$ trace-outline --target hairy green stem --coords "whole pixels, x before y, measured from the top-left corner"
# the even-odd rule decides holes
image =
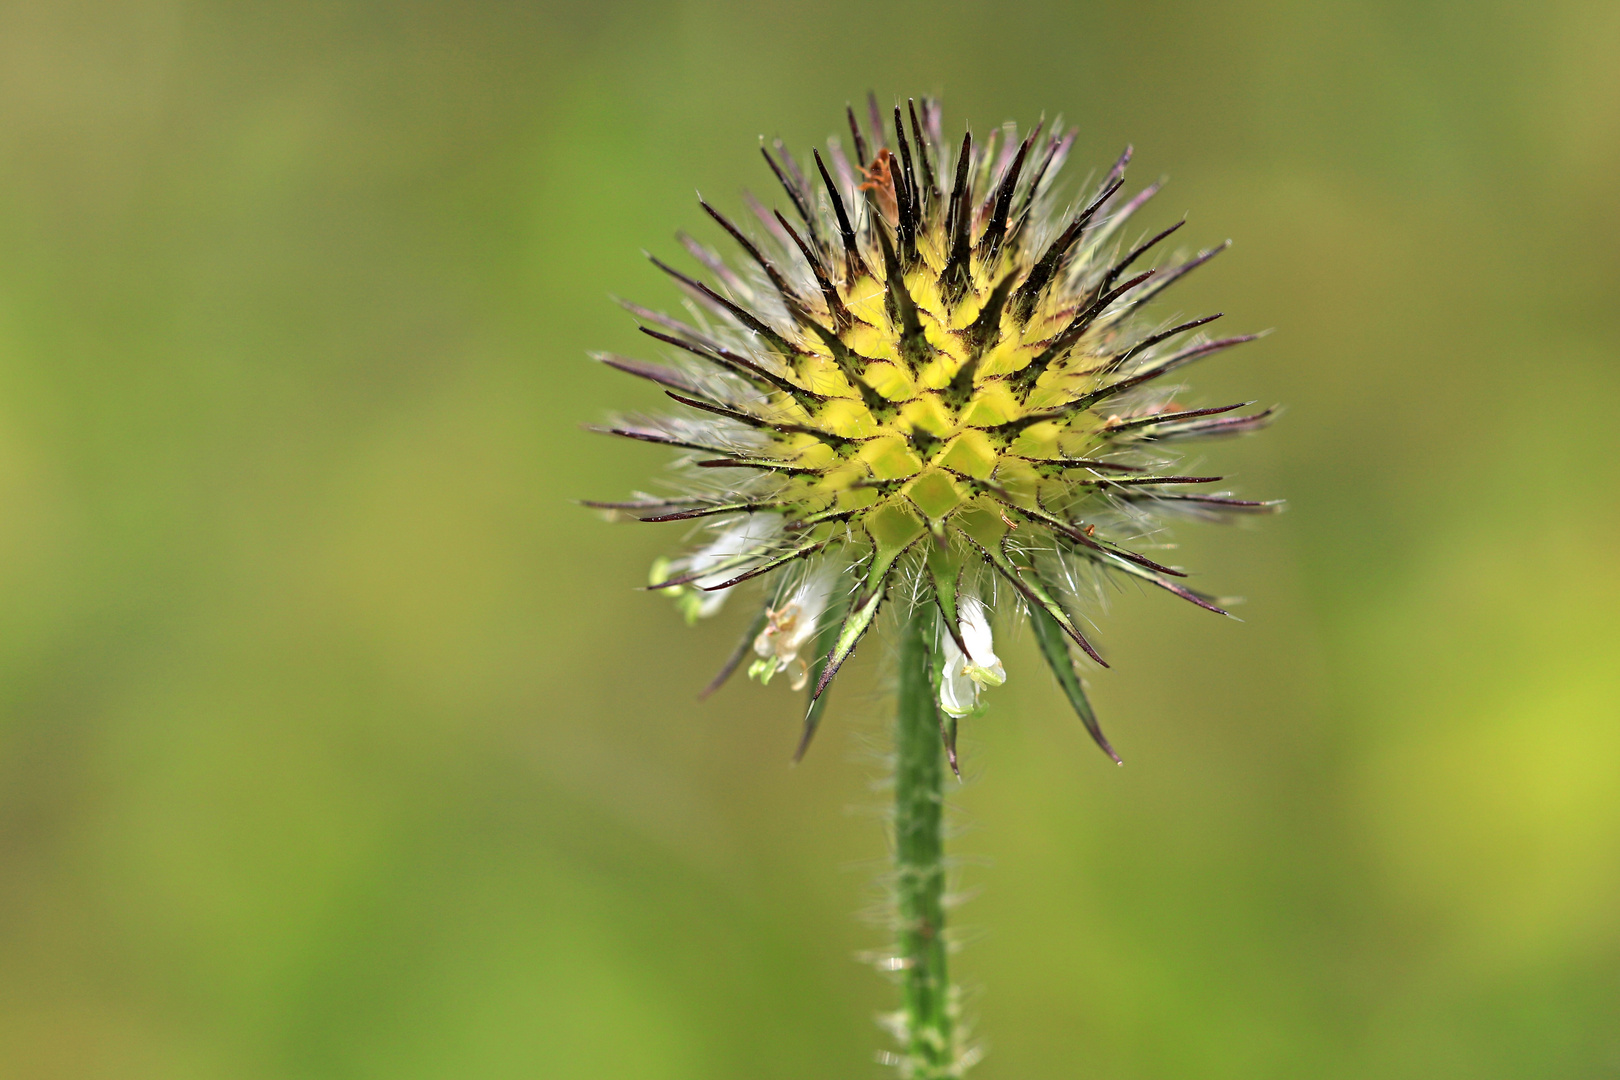
[[[921,607],[903,621],[895,747],[895,876],[898,910],[898,956],[902,978],[905,1049],[901,1074],[919,1080],[957,1076],[953,1003],[947,972],[947,953],[944,935],[943,792],[945,762],[930,673],[933,611]]]

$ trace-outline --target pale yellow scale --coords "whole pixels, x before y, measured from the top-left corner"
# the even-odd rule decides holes
[[[986,267],[974,258],[967,293],[951,306],[938,289],[944,263],[942,227],[917,238],[921,263],[906,274],[905,288],[917,308],[924,335],[935,354],[914,377],[900,357],[900,334],[888,316],[886,282],[865,273],[840,291],[855,321],[839,335],[845,346],[868,362],[859,378],[879,396],[899,407],[887,422],[879,422],[822,341],[804,338],[798,376],[810,390],[830,399],[812,419],[795,403],[785,402],[783,419],[859,443],[843,453],[805,433],[778,433],[776,455],[818,472],[802,481],[808,500],[850,512],[901,499],[890,509],[909,519],[914,510],[936,525],[979,500],[971,481],[988,481],[1020,501],[1032,500],[1042,480],[1031,461],[1079,457],[1100,444],[1095,418],[1085,412],[1071,422],[1043,421],[1025,428],[1005,447],[984,430],[1065,404],[1095,388],[1098,376],[1085,344],[1041,374],[1025,398],[1008,377],[1026,368],[1075,315],[1061,300],[1046,299],[1024,325],[1004,308],[994,343],[979,357],[968,402],[955,410],[944,395],[972,354],[965,332],[978,319],[995,283],[1012,268],[1008,259]],[[926,460],[918,445],[929,445]]]

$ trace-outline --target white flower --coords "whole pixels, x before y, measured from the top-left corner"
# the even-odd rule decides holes
[[[676,595],[689,622],[718,613],[730,590],[707,592],[702,590],[720,585],[744,572],[755,560],[739,562],[738,558],[763,549],[780,530],[781,518],[777,515],[756,512],[718,532],[708,545],[675,564],[688,575],[700,575],[693,578],[690,589],[682,588]]]
[[[993,650],[992,633],[984,605],[976,596],[964,595],[959,602],[959,631],[968,651],[964,653],[952,635],[945,633],[943,643],[945,662],[939,691],[940,705],[951,716],[962,717],[974,710],[980,688],[1000,686],[1006,679],[1005,669]]]
[[[812,641],[839,575],[831,565],[825,565],[801,581],[778,606],[767,609],[767,625],[755,639],[754,650],[761,659],[750,668],[751,673],[766,683],[773,674],[792,668],[791,686],[795,691],[802,690],[808,682],[808,666],[799,656],[800,650]]]

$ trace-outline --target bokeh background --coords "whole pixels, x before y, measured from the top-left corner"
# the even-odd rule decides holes
[[[662,453],[585,434],[578,425],[657,395],[585,360],[588,348],[648,352],[610,293],[670,306],[676,297],[638,252],[674,253],[678,225],[713,240],[692,189],[736,209],[742,187],[771,191],[755,140],[779,134],[801,150],[839,130],[845,100],[941,92],[951,127],[1060,113],[1079,128],[1076,173],[1136,143],[1135,182],[1171,175],[1144,228],[1190,212],[1189,245],[1236,238],[1234,250],[1177,288],[1176,307],[1275,335],[1195,370],[1202,400],[1286,404],[1272,432],[1204,453],[1247,493],[1287,496],[1291,512],[1250,529],[1181,528],[1182,555],[1209,588],[1248,597],[1241,625],[1128,589],[1099,622],[1115,668],[1090,679],[1125,768],[1091,748],[1025,638],[1004,647],[1012,678],[964,740],[971,780],[956,797],[970,943],[956,962],[990,1053],[975,1076],[1005,1078],[1540,1078],[1620,1075],[1620,365],[1620,7],[1594,2],[864,3],[653,0],[643,3],[6,0],[0,21],[0,1077],[12,1078],[871,1078],[891,988],[853,958],[884,935],[862,919],[884,849],[874,754],[882,748],[882,648],[867,649],[805,766],[787,768],[799,704],[785,689],[736,684],[702,707],[693,696],[734,641],[740,609],[694,631],[637,586],[672,532],[606,523],[569,500],[624,495],[662,465]]]

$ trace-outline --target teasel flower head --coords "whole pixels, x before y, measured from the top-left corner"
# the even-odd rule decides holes
[[[1179,473],[1175,450],[1188,440],[1250,432],[1267,423],[1274,410],[1244,411],[1248,403],[1200,407],[1173,384],[1187,365],[1259,336],[1209,336],[1216,314],[1179,321],[1154,314],[1151,301],[1227,245],[1154,265],[1154,255],[1182,223],[1127,242],[1127,226],[1160,185],[1126,195],[1127,150],[1095,187],[1066,195],[1058,179],[1075,137],[1055,124],[946,141],[935,101],[909,101],[886,116],[870,97],[866,120],[848,110],[852,157],[836,138],[801,161],[777,142],[761,151],[785,194],[788,213],[746,199],[757,224],[746,228],[700,197],[701,208],[741,251],[731,262],[688,235],[679,237],[708,280],[653,259],[685,295],[685,319],[626,304],[665,362],[598,353],[605,364],[658,384],[682,409],[669,415],[624,418],[598,430],[679,450],[671,493],[592,505],[648,521],[697,525],[698,536],[689,553],[655,564],[651,588],[672,596],[690,621],[710,615],[751,581],[766,583],[755,620],[710,691],[746,661],[755,678],[782,677],[811,696],[795,761],[814,735],[830,684],[889,601],[934,612],[934,675],[943,736],[954,768],[956,723],[1007,676],[994,650],[992,623],[1022,616],[1092,738],[1118,762],[1086,698],[1076,664],[1083,656],[1106,667],[1078,617],[1106,575],[1132,577],[1220,615],[1218,600],[1188,587],[1184,572],[1142,553],[1170,515],[1212,519],[1271,511],[1276,505],[1209,490],[1222,478]]]

